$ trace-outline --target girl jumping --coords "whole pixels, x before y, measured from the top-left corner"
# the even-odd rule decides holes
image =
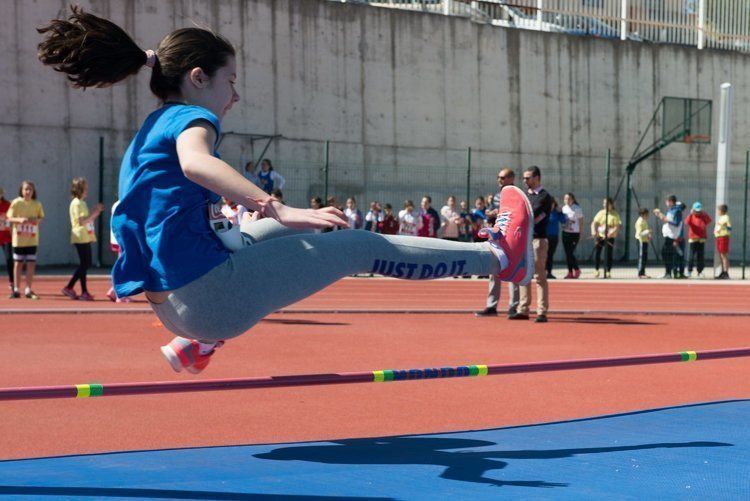
[[[207,366],[215,349],[228,339],[241,335],[268,314],[311,295],[343,277],[359,273],[375,273],[405,279],[431,279],[449,276],[496,274],[501,280],[527,284],[532,274],[531,209],[525,195],[516,188],[506,188],[496,226],[486,232],[490,241],[474,244],[354,231],[311,233],[313,229],[348,225],[338,208],[299,209],[283,205],[219,159],[215,149],[223,117],[240,98],[235,89],[237,74],[234,48],[226,39],[208,30],[196,28],[179,29],[164,37],[155,51],[142,49],[117,25],[74,7],[68,20],[54,20],[38,31],[46,35],[38,50],[41,62],[65,73],[75,87],[107,87],[147,67],[151,70],[150,88],[162,104],[147,117],[123,156],[119,181],[119,200],[112,222],[122,253],[113,267],[113,279],[118,298],[144,292],[160,321],[177,336],[161,350],[174,370],[198,373]],[[260,213],[264,218],[242,225],[242,247],[228,249],[207,217],[222,195]]]

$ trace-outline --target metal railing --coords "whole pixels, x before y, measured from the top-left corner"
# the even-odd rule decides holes
[[[745,0],[501,0],[336,0],[354,3],[364,3],[376,6],[471,18],[474,21],[500,26],[603,38],[695,46],[699,49],[708,48],[750,52],[750,1]]]

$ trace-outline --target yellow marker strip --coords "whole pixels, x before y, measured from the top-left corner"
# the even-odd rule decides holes
[[[82,384],[78,385],[75,385],[77,390],[77,393],[76,398],[87,398],[91,396],[91,390],[90,385],[86,384]]]
[[[689,362],[696,361],[697,359],[697,353],[694,351],[687,351],[688,359],[687,361]]]
[[[487,376],[488,374],[488,369],[487,365],[477,365],[478,371],[478,376]]]
[[[384,375],[384,371],[373,371],[373,382],[384,382],[385,380]]]

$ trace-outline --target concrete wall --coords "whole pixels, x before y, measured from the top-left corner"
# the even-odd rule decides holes
[[[224,131],[284,136],[272,143],[267,155],[290,181],[285,193],[292,203],[302,206],[310,195],[322,194],[323,144],[331,140],[331,191],[342,198],[351,195],[394,203],[429,192],[438,204],[450,192],[465,196],[467,147],[473,147],[471,194],[492,192],[498,166],[542,166],[545,184],[555,195],[571,190],[579,196],[590,218],[604,193],[604,160],[607,148],[612,148],[614,184],[662,96],[714,98],[714,124],[718,124],[718,88],[725,80],[735,83],[734,134],[730,200],[740,236],[741,175],[750,124],[750,105],[743,83],[750,80],[747,56],[672,46],[598,40],[477,25],[462,19],[316,0],[274,0],[172,1],[99,0],[82,3],[91,12],[106,16],[125,28],[143,48],[155,47],[166,31],[195,23],[215,28],[236,44],[239,58],[239,91],[244,99],[223,122]],[[75,262],[75,255],[68,243],[68,190],[70,178],[84,174],[92,183],[91,201],[97,200],[99,137],[105,137],[105,203],[112,204],[119,158],[140,122],[158,104],[148,89],[148,71],[110,89],[73,90],[66,85],[64,77],[42,66],[35,57],[40,38],[33,28],[64,12],[66,2],[55,0],[5,2],[0,20],[0,184],[12,195],[22,178],[35,180],[48,216],[41,230],[40,261],[45,264]],[[699,197],[708,206],[713,205],[715,146],[673,145],[640,167],[634,182],[642,204],[649,206],[671,191],[690,202]],[[240,135],[231,135],[222,144],[222,155],[232,164],[259,152],[260,142],[252,144]]]

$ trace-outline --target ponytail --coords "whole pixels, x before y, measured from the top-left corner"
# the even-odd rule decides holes
[[[85,12],[79,6],[71,6],[72,14],[67,20],[54,19],[47,25],[36,30],[46,38],[38,45],[38,58],[43,64],[52,66],[55,71],[64,72],[75,88],[98,87],[106,87],[118,82],[135,73],[147,63],[147,56],[124,30],[112,22]]]
[[[57,71],[66,73],[73,86],[78,88],[95,87],[107,87],[137,73],[144,66],[152,67],[150,86],[152,92],[163,101],[181,95],[181,83],[185,74],[195,68],[201,68],[208,77],[212,77],[219,68],[226,65],[230,56],[235,56],[235,49],[225,38],[209,30],[200,28],[185,28],[177,30],[164,37],[155,51],[141,49],[125,31],[111,21],[86,13],[79,6],[73,6],[71,16],[66,20],[54,19],[47,25],[36,30],[46,38],[38,45],[38,58],[43,64],[51,66]]]

